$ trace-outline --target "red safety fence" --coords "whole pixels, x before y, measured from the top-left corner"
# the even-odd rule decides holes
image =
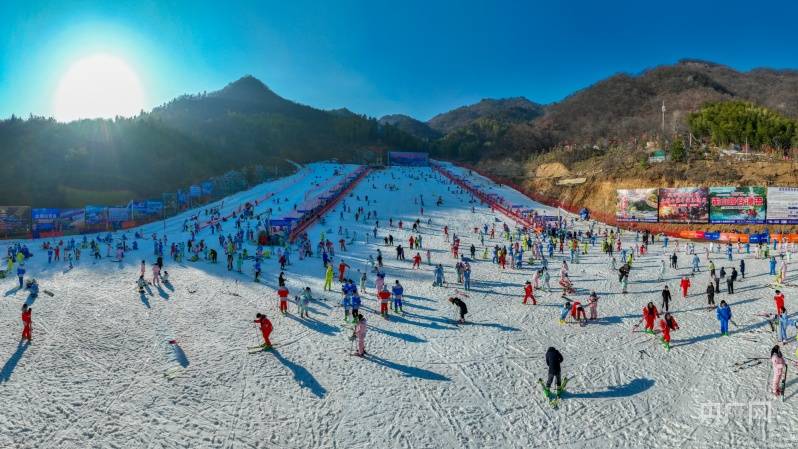
[[[686,239],[703,240],[701,230],[695,229],[695,225],[663,223],[623,222],[617,220],[616,214],[602,211],[590,210],[591,219],[619,228],[634,231],[642,231],[647,230],[655,234],[661,234]],[[523,187],[508,179],[483,172],[475,167],[464,163],[458,163],[456,165],[476,173],[496,183],[510,187],[537,202],[552,207],[556,207],[577,215],[584,205],[577,205],[546,196]],[[774,225],[767,225],[772,230],[771,239],[778,237],[779,241],[782,235],[786,236],[789,241],[798,241],[798,235],[791,226],[779,232],[774,232]],[[736,232],[722,232],[720,237],[729,239],[721,241],[740,241],[744,243],[748,240],[748,234]],[[758,226],[762,228],[763,224]]]
[[[289,234],[289,242],[292,242],[331,209],[343,198],[363,179],[370,173],[370,169],[368,167],[364,167],[363,171],[349,183],[350,184],[334,197],[329,200],[321,209],[307,216],[296,224]]]

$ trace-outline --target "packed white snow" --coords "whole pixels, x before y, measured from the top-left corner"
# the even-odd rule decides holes
[[[13,275],[2,281],[0,304],[0,448],[377,448],[692,447],[794,447],[798,430],[796,368],[790,362],[784,403],[768,393],[770,363],[767,359],[777,338],[759,312],[774,312],[768,262],[735,251],[731,263],[722,252],[711,255],[719,269],[746,260],[748,272],[731,296],[723,288],[715,301],[728,300],[734,315],[731,336],[720,336],[715,312],[706,309],[707,263],[702,242],[696,245],[702,264],[687,298],[682,300],[677,280],[692,270],[682,242],[678,270],[667,269],[665,282],[656,280],[660,262],[674,251],[675,240],[664,250],[658,241],[632,267],[628,294],[623,294],[608,257],[595,245],[570,271],[577,293],[570,296],[585,303],[591,289],[599,294],[599,319],[584,326],[558,323],[562,301],[558,272],[565,252],[549,260],[553,292],[537,291],[538,305],[521,305],[524,282],[532,278],[533,267],[501,270],[483,256],[475,226],[497,224],[496,239],[486,239],[485,245],[502,244],[500,227],[511,220],[495,214],[430,169],[395,167],[372,172],[344,201],[353,213],[342,213],[341,203],[309,230],[314,250],[321,232],[336,243],[334,266],[342,259],[352,268],[347,276],[357,280],[357,270],[368,270],[367,258],[382,249],[388,286],[398,279],[405,288],[405,316],[379,317],[374,296],[374,273],[369,271],[363,311],[368,322],[367,358],[352,357],[351,323],[344,323],[337,281],[332,292],[322,292],[324,271],[319,257],[299,260],[295,250],[285,274],[292,298],[309,285],[314,296],[309,319],[298,319],[293,302],[286,317],[277,313],[277,258],[265,260],[262,283],[253,283],[252,260],[245,262],[243,274],[227,271],[217,236],[206,229],[199,235],[220,252],[220,262],[173,262],[166,251],[164,259],[172,284],[141,299],[135,285],[141,259],[154,263],[151,232],[168,233],[168,242],[188,240],[181,230],[185,215],[143,227],[139,250],[126,253],[124,262],[93,261],[87,250],[71,271],[63,261],[48,264],[40,241],[26,242],[36,255],[26,263],[27,273],[53,294],[30,299]],[[318,182],[354,171],[355,165],[312,164],[285,180],[270,182],[224,200],[224,212],[274,191],[275,196],[256,208],[257,214],[272,206],[275,219],[302,201]],[[673,293],[671,309],[681,328],[672,333],[672,349],[666,352],[656,336],[632,331],[647,301],[660,306],[660,292],[667,283]],[[563,371],[571,380],[557,410],[550,406],[536,380],[546,376],[544,352],[553,345],[564,354]],[[469,293],[455,283],[454,262],[441,230],[444,225],[461,237],[463,253],[474,243],[478,248]],[[420,217],[424,249],[430,248],[433,263],[444,263],[448,287],[432,287],[433,267],[424,262],[419,270],[411,269],[410,224]],[[274,323],[274,351],[251,353],[246,349],[261,342],[253,321],[257,312],[265,313]],[[20,344],[20,306],[28,300],[33,309],[33,344]],[[480,184],[514,203],[547,210],[515,191],[481,180]],[[375,221],[355,223],[353,214],[359,206],[378,213],[379,239],[365,240]],[[470,324],[456,325],[456,308],[445,300],[456,294],[468,304]],[[406,248],[407,261],[395,261],[395,250],[381,241],[389,233]],[[794,270],[790,269],[785,290],[787,310],[795,310]],[[357,236],[346,252],[338,251],[339,225]],[[624,233],[624,248],[634,248],[634,233]],[[784,355],[794,359],[795,341],[791,337]],[[224,223],[224,235],[235,232],[232,219]],[[590,224],[576,221],[576,228],[586,230]]]

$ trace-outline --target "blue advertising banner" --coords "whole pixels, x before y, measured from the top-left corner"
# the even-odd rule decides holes
[[[50,231],[56,230],[60,214],[60,209],[54,208],[33,208],[31,211],[33,232]]]
[[[107,216],[109,222],[118,223],[124,222],[130,220],[130,210],[127,208],[113,207],[107,208]]]
[[[202,194],[205,195],[211,195],[213,192],[213,182],[211,181],[204,181],[201,185]]]
[[[149,215],[161,215],[163,211],[164,207],[163,201],[157,200],[146,200],[146,213]]]
[[[200,197],[202,191],[200,186],[198,185],[191,185],[189,189],[190,196],[194,198],[195,197]]]

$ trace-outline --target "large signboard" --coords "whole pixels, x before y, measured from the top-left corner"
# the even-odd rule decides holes
[[[618,189],[617,194],[616,217],[617,221],[632,222],[657,222],[658,216],[658,197],[656,188],[648,188],[644,189]]]
[[[82,208],[78,209],[61,209],[60,211],[59,222],[60,230],[66,233],[76,233],[82,231],[85,226],[85,210]]]
[[[191,197],[194,198],[200,197],[202,193],[201,186],[199,185],[191,185],[189,188],[189,192]]]
[[[58,229],[58,222],[60,215],[60,209],[54,208],[34,208],[31,210],[32,222],[32,229],[34,233],[54,231]]]
[[[30,206],[0,206],[0,231],[5,235],[13,235],[20,236],[31,232],[31,227]]]
[[[767,189],[763,187],[709,187],[709,196],[710,222],[719,224],[730,223],[760,224],[765,223],[767,206]]]
[[[767,222],[775,224],[798,224],[798,188],[794,187],[768,187],[767,192]]]
[[[685,188],[665,188],[659,189],[659,199],[658,214],[660,222],[671,223],[706,223],[709,221],[708,192],[708,188],[698,188],[689,187]]]
[[[213,182],[209,180],[210,181],[205,181],[201,183],[202,195],[211,195],[213,192]]]
[[[119,223],[124,222],[130,220],[130,209],[123,207],[109,207],[107,210],[108,222]]]

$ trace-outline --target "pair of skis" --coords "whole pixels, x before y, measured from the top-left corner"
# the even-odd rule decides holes
[[[538,382],[543,389],[544,397],[549,401],[549,405],[556,410],[559,406],[559,402],[562,395],[566,390],[567,384],[570,378],[566,376],[554,395],[550,390],[544,383],[542,378],[538,378]]]
[[[269,351],[273,349],[274,345],[266,345],[265,343],[260,345],[249,347],[248,348],[248,352],[251,354]]]

